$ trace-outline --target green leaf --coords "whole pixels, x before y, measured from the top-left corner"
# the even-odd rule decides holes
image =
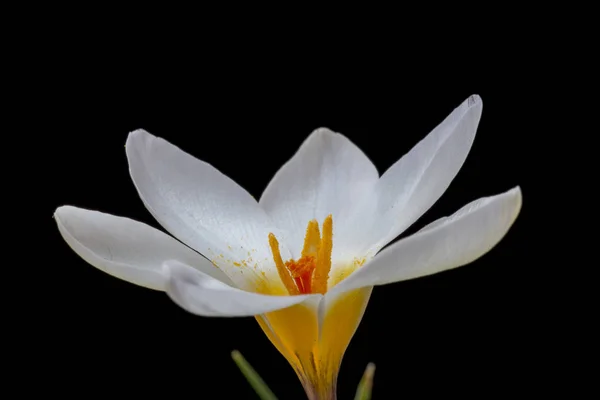
[[[371,400],[371,395],[373,383],[374,374],[375,370],[375,364],[370,362],[367,366],[362,378],[358,386],[357,391],[355,396],[355,400]]]
[[[256,392],[260,399],[265,400],[277,400],[277,398],[258,374],[252,367],[244,358],[239,351],[235,350],[231,352],[231,356],[247,380]]]

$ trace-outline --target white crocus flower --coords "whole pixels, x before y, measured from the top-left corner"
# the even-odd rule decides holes
[[[270,340],[295,369],[311,399],[334,399],[338,370],[344,353],[362,317],[373,287],[436,273],[470,263],[487,252],[503,238],[522,207],[519,186],[502,194],[477,200],[379,252],[430,208],[446,189],[461,167],[473,142],[482,111],[482,100],[477,96],[470,96],[425,138],[380,177],[373,163],[346,137],[326,129],[317,130],[309,136],[289,162],[278,171],[258,202],[246,191],[212,166],[195,158],[169,143],[142,130],[132,132],[127,139],[126,150],[132,178],[145,205],[161,225],[179,241],[145,224],[124,218],[68,206],[57,208],[55,218],[63,238],[86,261],[111,275],[148,288],[164,291],[180,306],[192,313],[204,316],[254,316]]]

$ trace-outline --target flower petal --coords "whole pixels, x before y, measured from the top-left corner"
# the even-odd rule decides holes
[[[478,199],[464,207],[451,216],[442,219],[411,236],[401,240],[385,249],[370,262],[359,269],[331,290],[326,296],[360,287],[385,284],[433,274],[467,264],[475,260],[490,250],[504,237],[520,211],[522,200],[520,188],[516,187],[500,195]]]
[[[308,299],[302,303],[283,309],[263,314],[257,317],[257,321],[269,339],[294,368],[307,392],[313,394],[313,398],[331,398],[331,390],[335,383],[343,355],[361,320],[368,302],[372,287],[342,293],[338,296],[330,297],[326,305],[323,301],[325,297],[320,297]]]
[[[294,257],[298,258],[301,252],[304,236],[308,222],[315,218],[321,223],[330,213],[334,217],[334,233],[341,230],[336,222],[345,220],[349,206],[354,205],[364,194],[369,193],[378,180],[379,175],[374,165],[360,149],[344,136],[324,128],[316,130],[306,139],[297,152],[275,175],[260,198],[260,204],[268,213],[277,227],[284,231],[284,240]],[[335,242],[334,251],[342,251],[343,243]]]
[[[164,290],[168,277],[163,271],[162,265],[165,260],[175,259],[193,266],[217,279],[229,282],[228,278],[207,260],[184,245],[166,234],[145,224],[126,218],[64,205],[56,210],[54,216],[61,235],[72,249],[86,261],[106,273],[135,284],[157,290]]]
[[[176,261],[167,261],[165,265],[169,272],[170,276],[167,292],[171,299],[187,311],[197,315],[230,317],[243,316],[253,316],[285,308],[320,297],[321,295],[275,296],[249,292],[232,287],[184,264]]]
[[[127,140],[126,149],[132,178],[145,205],[162,226],[182,242],[197,250],[216,264],[240,287],[246,287],[251,277],[257,278],[254,268],[240,268],[241,265],[260,266],[264,271],[276,276],[276,270],[268,243],[269,232],[276,233],[269,218],[251,195],[232,180],[207,163],[197,159],[169,143],[142,130],[131,132]],[[280,250],[284,259],[290,258],[287,249],[283,244]]]
[[[362,249],[363,253],[373,255],[405,230],[433,205],[444,192],[459,171],[465,160],[473,142],[482,111],[482,102],[480,96],[472,95],[458,107],[425,138],[384,173],[375,187],[371,195],[361,207],[357,219],[363,222],[363,229],[353,236],[353,247]]]

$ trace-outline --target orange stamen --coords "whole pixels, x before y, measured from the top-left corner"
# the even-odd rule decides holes
[[[280,278],[288,291],[290,295],[300,294],[295,284],[291,274],[284,264],[279,250],[279,244],[274,234],[270,232],[269,237],[269,245],[271,249],[273,256],[274,261],[276,265]]]
[[[330,213],[323,222],[323,235],[321,241],[312,283],[313,289],[314,292],[324,294],[327,290],[327,282],[329,277],[329,273],[331,269],[331,256],[333,244],[332,239],[333,233],[332,216]]]
[[[332,237],[332,216],[330,215],[323,221],[323,238],[320,234],[318,222],[314,220],[309,221],[306,232],[301,258],[297,260],[289,260],[284,263],[281,257],[277,240],[271,232],[269,235],[269,243],[279,275],[290,295],[299,294],[316,293],[320,293],[324,294],[327,290],[327,284],[331,267]]]
[[[312,256],[316,258],[319,250],[321,240],[320,235],[318,221],[314,219],[309,221],[306,232],[304,242],[302,253],[302,257]]]

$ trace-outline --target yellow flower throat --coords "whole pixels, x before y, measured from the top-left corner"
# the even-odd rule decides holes
[[[322,400],[335,398],[335,390],[338,371],[344,353],[361,319],[371,293],[371,287],[366,287],[347,292],[330,299],[320,323],[314,301],[311,305],[302,303],[293,306],[256,316],[257,321],[269,339],[290,363],[298,375],[309,398]],[[257,291],[264,294],[277,295],[323,294],[328,291],[328,281],[333,286],[350,274],[364,263],[364,259],[356,259],[338,263],[337,268],[332,272],[333,226],[332,216],[328,215],[324,220],[320,232],[318,222],[314,219],[308,222],[302,252],[297,260],[291,259],[284,262],[281,256],[278,240],[272,232],[268,236],[269,244],[281,283],[267,280],[258,284]]]
[[[290,295],[317,293],[324,294],[327,290],[327,284],[331,267],[331,257],[333,244],[332,240],[333,232],[333,223],[331,214],[325,218],[323,225],[323,236],[321,237],[318,223],[316,219],[311,220],[308,224],[301,256],[298,260],[291,259],[283,263],[279,249],[279,244],[274,234],[269,233],[269,243],[277,269],[280,278]]]

